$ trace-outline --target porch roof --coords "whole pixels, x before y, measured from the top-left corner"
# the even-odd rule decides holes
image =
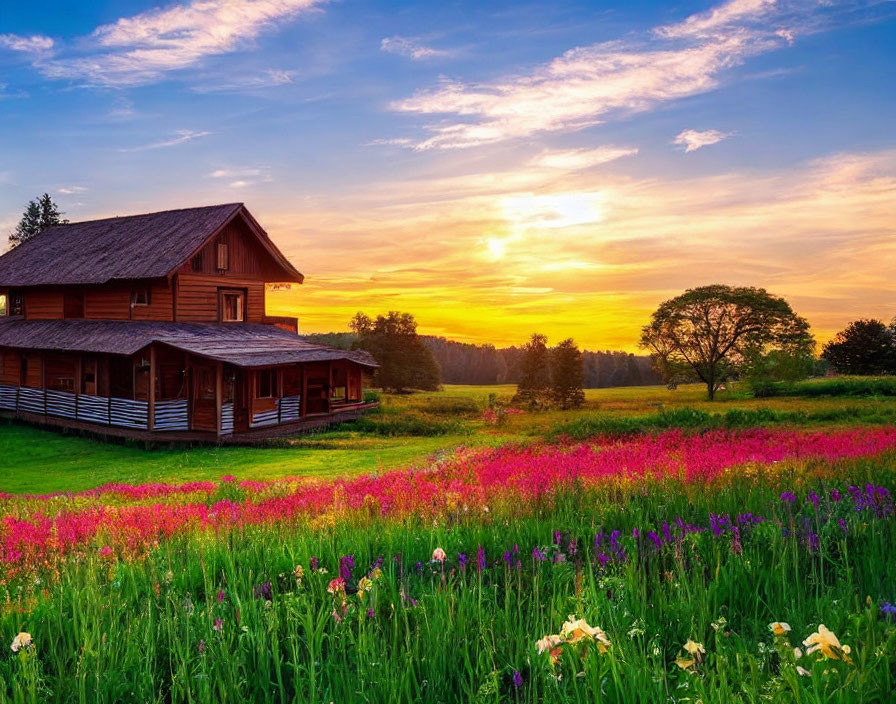
[[[363,351],[343,350],[306,342],[293,333],[270,325],[124,321],[104,320],[30,320],[8,317],[0,319],[0,346],[25,349],[132,355],[154,342],[165,344],[197,355],[243,367],[259,367],[294,363],[336,360],[349,360],[368,367],[378,366],[372,356]]]

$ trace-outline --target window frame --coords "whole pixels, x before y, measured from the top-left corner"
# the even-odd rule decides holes
[[[218,242],[216,245],[215,255],[216,253],[216,269],[220,272],[224,272],[229,270],[229,249],[227,243],[223,242]]]
[[[132,288],[131,295],[131,307],[147,307],[151,305],[151,285],[147,284],[145,285],[138,285]],[[145,302],[140,302],[141,294],[145,294]]]
[[[256,378],[255,399],[272,399],[277,397],[277,368],[267,368],[265,369],[259,369],[256,374]],[[263,396],[262,391],[263,384],[262,379],[264,378],[268,379],[269,390],[269,394]]]
[[[223,288],[218,288],[218,320],[222,323],[232,324],[247,323],[247,303],[248,295],[246,289]],[[225,300],[231,296],[238,296],[239,304],[239,312],[242,317],[232,320],[227,318],[225,314],[226,309]]]

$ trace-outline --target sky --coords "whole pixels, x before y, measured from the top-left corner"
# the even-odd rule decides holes
[[[12,230],[29,199],[48,191],[71,221],[225,202],[244,202],[306,279],[303,285],[268,293],[269,313],[298,316],[303,333],[344,330],[355,311],[414,313],[421,332],[469,342],[517,345],[537,330],[556,342],[571,335],[584,348],[636,350],[640,330],[658,304],[688,288],[713,283],[759,286],[786,298],[822,342],[855,318],[896,316],[896,1],[734,0],[727,2],[584,2],[201,0],[174,2],[32,0],[0,5],[0,235]]]

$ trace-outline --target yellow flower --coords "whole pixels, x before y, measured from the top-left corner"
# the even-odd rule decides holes
[[[703,644],[696,642],[690,639],[684,644],[683,649],[692,656],[697,658],[700,662],[700,656],[706,652]]]
[[[535,643],[538,650],[539,654],[550,651],[555,647],[560,644],[561,640],[560,636],[556,635],[547,635]]]
[[[362,577],[358,583],[358,594],[359,598],[364,596],[364,595],[372,586],[372,581],[366,577]]]
[[[832,659],[840,659],[851,664],[851,660],[848,656],[851,651],[850,645],[841,645],[836,635],[827,628],[824,624],[820,624],[818,630],[805,639],[802,644],[807,647],[806,654],[809,655],[819,650],[825,658]]]
[[[692,667],[696,666],[696,659],[692,658],[680,656],[676,658],[675,663],[678,666],[682,669],[687,670]]]
[[[600,652],[605,654],[611,644],[611,642],[603,630],[598,627],[592,627],[583,619],[574,620],[574,616],[570,615],[569,620],[563,624],[560,632],[560,636],[565,642],[575,643],[586,638],[595,641]]]
[[[21,649],[30,647],[33,643],[32,636],[26,632],[20,632],[13,640],[11,646],[11,650],[16,653]]]
[[[784,622],[774,622],[769,624],[769,629],[777,636],[782,636],[791,631],[791,627],[788,623]]]

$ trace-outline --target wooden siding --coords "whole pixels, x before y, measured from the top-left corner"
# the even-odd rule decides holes
[[[0,384],[14,386],[18,386],[21,380],[21,356],[18,351],[11,349],[0,350]]]
[[[25,294],[25,317],[29,319],[61,319],[64,315],[64,303],[63,290],[56,288],[28,290]]]
[[[94,319],[161,321],[173,321],[172,288],[166,280],[156,280],[149,283],[150,289],[150,305],[131,306],[133,286],[125,284],[110,284],[86,288],[84,317]]]
[[[173,321],[173,294],[172,287],[167,280],[158,280],[151,283],[150,296],[150,304],[145,306],[133,306],[131,313],[131,320],[156,321]]]
[[[247,279],[264,282],[275,282],[283,278],[283,271],[260,243],[242,218],[236,218],[224,228],[222,232],[207,243],[197,254],[202,262],[202,271],[193,270],[192,258],[188,260],[179,268],[178,273],[187,275],[194,274],[214,275],[223,278]],[[222,271],[218,267],[219,244],[227,245],[227,269]]]
[[[246,291],[246,322],[255,323],[262,323],[265,316],[265,286],[263,281],[229,277],[186,275],[180,274],[177,280],[176,303],[176,318],[178,322],[219,322],[218,299],[218,288],[242,289]]]

